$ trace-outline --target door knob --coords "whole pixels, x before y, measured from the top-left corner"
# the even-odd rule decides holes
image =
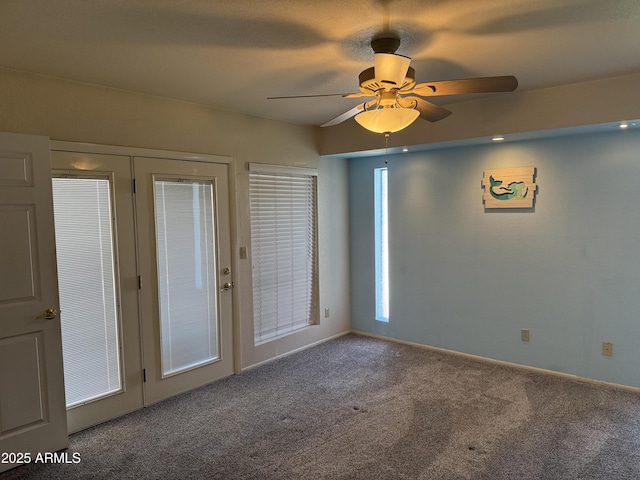
[[[57,318],[58,312],[56,309],[53,308],[49,308],[45,310],[44,315],[45,319],[50,320]]]
[[[234,282],[228,282],[224,283],[221,289],[222,290],[228,290],[232,289],[235,285]]]

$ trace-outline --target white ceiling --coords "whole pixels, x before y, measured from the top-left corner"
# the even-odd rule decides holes
[[[0,66],[207,105],[300,124],[319,125],[359,103],[337,97],[283,100],[266,100],[270,96],[357,92],[359,72],[373,64],[370,39],[387,28],[398,33],[403,43],[397,52],[411,57],[418,82],[481,76],[514,75],[520,80],[519,90],[530,90],[640,72],[640,0],[315,0],[0,0]],[[435,101],[444,104],[462,100],[451,97]]]

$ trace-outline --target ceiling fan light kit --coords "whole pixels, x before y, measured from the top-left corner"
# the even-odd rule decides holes
[[[413,108],[391,107],[384,107],[362,112],[355,116],[355,120],[366,129],[376,133],[391,133],[396,132],[405,128],[415,121],[419,116],[419,111]]]
[[[336,125],[354,116],[358,124],[373,132],[386,134],[402,130],[419,118],[432,122],[441,120],[453,113],[443,107],[428,101],[421,97],[477,93],[510,92],[517,88],[518,82],[514,76],[483,77],[422,83],[415,84],[415,70],[410,66],[411,58],[395,53],[400,44],[400,39],[391,36],[373,39],[370,44],[374,52],[374,66],[363,70],[359,76],[359,92],[333,95],[348,98],[375,97],[361,104],[325,123],[322,127]],[[270,97],[274,98],[294,98],[292,97]]]

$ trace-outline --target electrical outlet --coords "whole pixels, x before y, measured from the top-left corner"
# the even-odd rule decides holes
[[[602,342],[602,355],[607,356],[612,356],[612,343],[610,342]]]
[[[329,308],[325,308],[324,316],[325,318],[329,318],[330,316],[330,310]]]
[[[521,341],[524,342],[529,342],[530,338],[530,334],[529,329],[521,329]]]

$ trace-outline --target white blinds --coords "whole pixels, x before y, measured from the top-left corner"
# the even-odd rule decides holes
[[[110,195],[110,183],[108,178],[79,178],[53,178],[53,191],[58,271],[66,398],[68,408],[121,390],[121,377],[119,355],[111,202]]]
[[[254,342],[259,344],[314,323],[317,315],[317,250],[316,227],[316,185],[317,171],[312,169],[292,168],[251,164],[249,177],[251,220],[251,238],[253,274]]]
[[[207,180],[169,179],[154,179],[159,299],[162,352],[162,372],[165,377],[218,359],[218,330],[214,215],[212,182]]]

